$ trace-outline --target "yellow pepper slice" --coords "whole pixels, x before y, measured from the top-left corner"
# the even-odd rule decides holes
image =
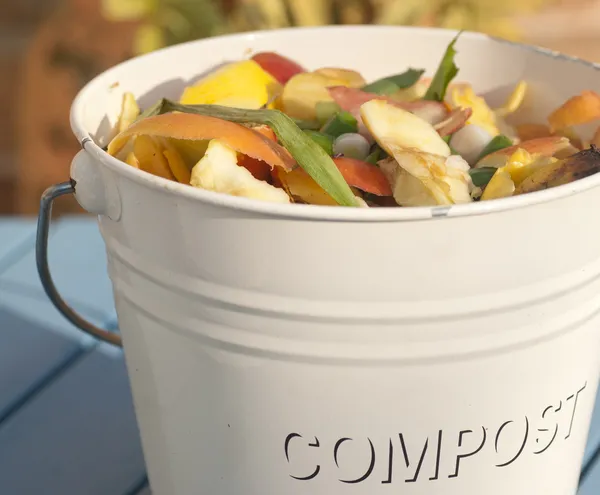
[[[472,108],[472,114],[468,121],[469,124],[475,124],[481,127],[490,133],[493,137],[500,133],[496,121],[496,116],[493,110],[489,107],[484,98],[476,95],[473,89],[470,85],[462,85],[451,88],[450,95],[450,106],[453,108]]]
[[[481,200],[487,200],[498,199],[512,196],[516,188],[510,174],[504,168],[500,168],[495,172],[493,177],[487,185],[481,197]]]
[[[140,135],[135,138],[133,145],[133,152],[138,160],[140,169],[155,175],[171,180],[175,179],[170,169],[167,161],[162,152],[162,150],[156,141],[152,137],[145,135]]]
[[[515,112],[522,104],[524,100],[527,89],[527,83],[524,81],[520,81],[516,86],[511,94],[506,101],[504,105],[494,110],[498,116],[503,117]]]
[[[165,156],[171,172],[178,182],[186,184],[190,184],[191,171],[184,161],[181,155],[174,146],[170,143],[168,139],[164,139],[162,143],[164,147],[163,155]]]
[[[139,169],[140,165],[138,160],[133,151],[127,154],[125,161],[127,164],[135,168]]]
[[[492,178],[486,187],[481,198],[483,200],[495,199],[512,196],[516,189],[524,180],[541,167],[547,165],[556,161],[556,158],[530,153],[526,150],[522,148],[518,148],[515,152],[511,154],[505,165],[499,168],[494,174]]]
[[[140,114],[140,109],[133,94],[128,92],[123,95],[121,112],[119,116],[116,128],[118,132],[122,132],[128,128],[136,119]]]
[[[213,104],[232,107],[252,109],[258,109],[275,99],[281,93],[282,87],[271,75],[261,68],[259,64],[252,60],[246,60],[228,64],[216,70],[199,81],[194,86],[186,87],[179,101],[183,104]]]

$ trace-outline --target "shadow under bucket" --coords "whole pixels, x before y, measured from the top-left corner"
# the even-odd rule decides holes
[[[379,494],[438,495],[575,494],[599,375],[600,230],[593,227],[600,207],[600,175],[553,189],[498,201],[439,208],[339,208],[261,203],[200,190],[155,177],[125,165],[100,150],[108,137],[97,132],[116,119],[124,90],[141,97],[162,84],[190,80],[208,67],[247,56],[248,51],[276,50],[311,69],[324,66],[352,67],[371,79],[390,73],[390,47],[399,47],[394,54],[394,67],[425,67],[431,74],[454,33],[442,30],[381,27],[332,27],[282,30],[214,38],[162,50],[115,67],[85,86],[72,107],[72,126],[84,149],[73,160],[72,182],[51,190],[45,200],[40,226],[39,263],[47,283],[49,274],[44,256],[50,205],[55,196],[74,192],[84,208],[99,215],[141,437],[154,495],[370,495]],[[493,94],[524,78],[536,96],[523,106],[528,120],[543,120],[552,108],[582,90],[600,86],[600,72],[594,64],[466,32],[457,43],[461,79],[472,82],[477,92]],[[106,335],[74,316],[50,287],[50,296],[72,322],[99,337]]]

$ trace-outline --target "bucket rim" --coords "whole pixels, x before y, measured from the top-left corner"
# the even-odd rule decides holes
[[[432,34],[451,39],[458,31],[442,28],[406,26],[364,25],[334,25],[326,26],[292,27],[228,34],[191,41],[171,46],[129,59],[106,70],[87,83],[78,93],[72,104],[70,112],[70,123],[73,132],[86,152],[114,172],[150,189],[175,195],[199,202],[249,213],[300,220],[359,222],[388,222],[411,221],[450,217],[467,217],[513,210],[566,198],[600,186],[600,173],[549,189],[506,198],[462,204],[438,206],[357,208],[299,204],[274,203],[209,191],[165,179],[132,167],[110,155],[97,144],[83,124],[84,107],[93,92],[114,78],[116,73],[142,60],[170,52],[176,52],[186,45],[215,45],[224,40],[247,42],[260,38],[266,38],[293,33],[305,36],[325,31],[333,32],[408,31]],[[463,31],[460,38],[511,45],[540,56],[581,64],[600,72],[600,64],[535,45],[511,41],[478,32]]]

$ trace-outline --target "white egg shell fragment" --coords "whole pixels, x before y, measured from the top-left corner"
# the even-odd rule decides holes
[[[371,145],[365,137],[358,133],[345,133],[336,138],[333,144],[333,151],[335,155],[341,154],[341,155],[356,159],[363,160],[369,155]]]
[[[486,146],[490,143],[493,137],[488,131],[475,124],[467,124],[452,135],[450,140],[450,144],[454,150],[466,160],[469,164],[474,165]]]

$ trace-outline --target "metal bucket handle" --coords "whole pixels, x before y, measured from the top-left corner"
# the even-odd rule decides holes
[[[100,328],[86,320],[68,305],[58,292],[51,276],[48,261],[48,241],[53,202],[58,197],[69,194],[75,194],[75,182],[72,178],[70,181],[56,184],[48,188],[42,195],[38,219],[36,241],[36,260],[37,268],[42,285],[51,302],[66,319],[81,330],[97,339],[117,346],[122,347],[122,340],[119,335]]]

